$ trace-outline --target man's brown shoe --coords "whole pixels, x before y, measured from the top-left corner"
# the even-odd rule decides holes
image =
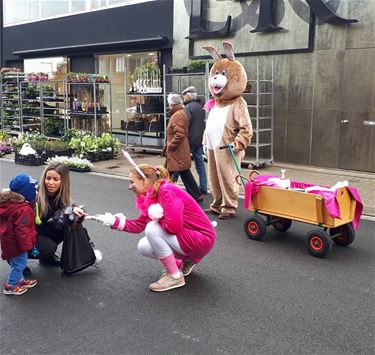
[[[233,217],[234,215],[234,213],[223,212],[221,213],[220,214],[218,218],[221,219],[229,219]]]
[[[207,214],[213,214],[220,215],[220,212],[218,212],[210,208],[207,208],[202,210]]]

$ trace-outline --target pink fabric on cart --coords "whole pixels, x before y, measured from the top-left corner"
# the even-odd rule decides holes
[[[277,176],[264,175],[260,175],[255,178],[255,182],[247,181],[245,188],[245,199],[244,203],[247,210],[251,207],[251,201],[252,197],[256,195],[259,191],[261,186],[277,187],[277,185],[273,182],[268,181],[269,178],[277,178]],[[324,199],[325,206],[331,217],[336,218],[340,218],[341,215],[339,206],[336,198],[337,190],[331,191],[326,191],[326,190],[317,188],[309,191],[309,193],[322,195]],[[352,222],[353,228],[356,230],[358,227],[363,208],[363,205],[358,191],[354,188],[348,185],[347,189],[354,200],[356,200],[356,206],[354,218]],[[308,187],[316,186],[313,184],[300,182],[291,180],[291,188],[298,189],[296,188],[304,189]],[[330,188],[325,186],[320,186],[323,188]]]

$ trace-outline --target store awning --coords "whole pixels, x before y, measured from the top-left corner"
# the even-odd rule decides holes
[[[86,53],[89,51],[95,52],[96,51],[109,51],[121,49],[123,50],[130,49],[141,49],[145,47],[150,47],[157,48],[158,45],[163,45],[168,43],[168,37],[161,35],[157,37],[138,39],[122,41],[118,41],[99,43],[95,43],[80,45],[74,45],[44,48],[32,49],[28,50],[14,51],[13,54],[22,57],[27,57],[43,55],[62,54],[77,54]]]

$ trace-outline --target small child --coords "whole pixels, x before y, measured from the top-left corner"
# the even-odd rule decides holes
[[[36,285],[37,281],[33,279],[24,279],[23,272],[27,266],[28,260],[28,251],[32,250],[36,241],[37,232],[35,225],[35,214],[33,209],[36,198],[37,181],[26,174],[20,174],[13,178],[9,185],[10,191],[0,192],[0,233],[2,254],[2,258],[10,263],[10,270],[7,283],[3,285],[3,293],[6,295],[20,295],[26,292],[30,288]]]

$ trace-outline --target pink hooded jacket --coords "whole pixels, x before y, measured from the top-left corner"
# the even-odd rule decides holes
[[[132,233],[139,233],[145,230],[146,226],[151,220],[147,213],[148,206],[154,203],[158,203],[163,207],[164,215],[159,221],[160,226],[168,233],[176,236],[180,246],[190,259],[197,263],[211,250],[215,243],[216,239],[216,234],[211,222],[204,212],[194,199],[187,193],[173,184],[165,181],[161,183],[156,200],[149,199],[145,203],[143,210],[138,218],[133,220],[127,219],[125,221],[118,216],[112,228]]]

